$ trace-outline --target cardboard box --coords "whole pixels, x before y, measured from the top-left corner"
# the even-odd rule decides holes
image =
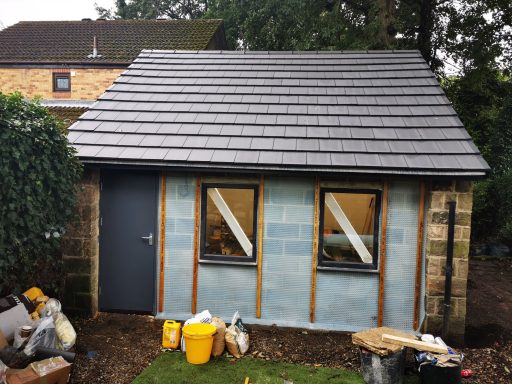
[[[60,357],[61,358],[51,358],[30,364],[26,369],[18,370],[8,369],[6,383],[9,384],[66,384],[69,379],[71,368],[71,364],[68,363]],[[48,373],[43,373],[40,377],[36,370],[40,372],[45,370],[45,368],[48,368]]]
[[[2,331],[0,329],[0,350],[7,346],[8,346],[8,344],[6,339]]]

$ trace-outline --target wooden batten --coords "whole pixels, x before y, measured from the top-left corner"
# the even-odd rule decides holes
[[[385,181],[383,186],[382,203],[382,226],[380,244],[380,262],[379,260],[380,267],[379,282],[378,305],[378,327],[381,327],[383,324],[384,310],[384,297],[385,275],[386,249],[387,223],[388,194],[389,185],[387,181]]]
[[[194,247],[193,270],[193,276],[192,297],[191,310],[192,314],[196,314],[197,310],[197,299],[198,277],[199,251],[199,232],[201,217],[200,211],[201,189],[201,181],[199,175],[196,179],[195,207],[195,216],[194,239]]]
[[[261,318],[261,301],[262,279],[263,240],[264,226],[264,217],[263,219],[264,211],[264,179],[263,174],[260,178],[259,186],[258,207],[258,223],[257,234],[258,238],[257,253],[257,281],[256,304],[256,318]]]
[[[424,224],[425,204],[425,182],[421,180],[420,185],[419,210],[418,217],[418,236],[417,243],[416,266],[415,286],[414,297],[413,329],[417,330],[419,326],[420,306],[421,283],[422,269],[423,247]]]
[[[166,175],[162,172],[161,179],[161,192],[160,213],[159,254],[159,284],[158,307],[158,311],[163,313],[164,289],[164,283],[165,275],[164,277],[165,255],[165,231],[166,209]]]
[[[315,183],[314,198],[314,214],[313,237],[312,262],[311,291],[310,302],[310,322],[314,323],[315,321],[316,289],[317,273],[318,245],[319,245],[319,227],[320,187],[320,181],[317,176]]]

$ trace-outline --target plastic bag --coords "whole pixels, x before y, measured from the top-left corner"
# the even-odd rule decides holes
[[[242,321],[238,311],[234,314],[231,325],[226,329],[225,340],[227,349],[234,357],[239,358],[247,352],[249,348],[249,336],[247,330],[244,325]]]
[[[49,299],[44,307],[42,315],[44,317],[49,317],[59,312],[61,312],[62,307],[60,302],[56,299],[50,298],[52,299]]]
[[[210,324],[212,321],[212,316],[210,312],[208,310],[204,310],[193,317],[185,321],[184,326],[191,324],[204,323]],[[181,340],[181,351],[184,352],[186,351],[186,345],[184,336],[182,333]]]
[[[24,349],[24,353],[28,356],[32,356],[35,352],[37,347],[55,348],[57,339],[54,321],[53,317],[49,316],[42,319],[28,341]]]
[[[62,312],[58,312],[52,315],[54,321],[56,334],[61,345],[63,350],[69,350],[75,344],[77,335],[73,327],[66,316]]]
[[[8,367],[0,360],[0,384],[4,384],[6,381],[6,372]]]

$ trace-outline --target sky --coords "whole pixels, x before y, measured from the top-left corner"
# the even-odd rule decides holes
[[[98,16],[95,10],[95,3],[104,8],[113,8],[115,0],[0,0],[0,28],[9,26],[21,21],[56,20],[80,20],[84,18],[96,19]]]

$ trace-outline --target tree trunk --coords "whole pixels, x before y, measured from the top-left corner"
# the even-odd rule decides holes
[[[433,36],[434,17],[434,12],[436,8],[436,0],[421,0],[420,18],[417,38],[418,48],[426,61],[432,68],[433,61],[435,54],[433,50],[432,42]]]
[[[381,47],[385,49],[391,48],[394,40],[395,34],[395,30],[393,25],[394,21],[395,5],[393,0],[377,0],[378,9],[378,13],[379,31],[377,37]]]

